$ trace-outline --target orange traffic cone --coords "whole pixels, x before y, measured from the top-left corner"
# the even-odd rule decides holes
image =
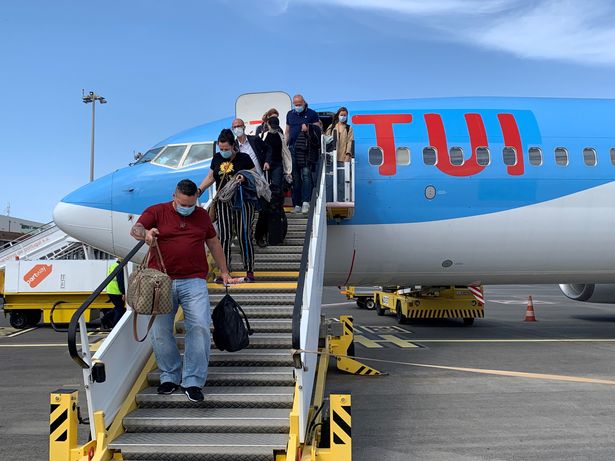
[[[524,320],[526,322],[533,322],[537,321],[535,315],[532,298],[533,297],[529,296],[527,308]]]

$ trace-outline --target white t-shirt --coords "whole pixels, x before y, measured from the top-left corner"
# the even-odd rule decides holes
[[[239,151],[249,155],[253,162],[254,163],[256,172],[262,176],[264,176],[263,170],[257,157],[248,140],[247,135],[244,144],[238,141],[239,145]]]

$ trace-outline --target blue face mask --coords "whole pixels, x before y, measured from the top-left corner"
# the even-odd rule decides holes
[[[179,205],[176,204],[175,208],[178,213],[183,216],[188,216],[194,212],[196,205],[190,206],[191,207],[186,207]]]
[[[347,116],[339,116],[339,121],[343,123],[345,123],[347,119]]]
[[[225,159],[229,159],[232,155],[232,150],[228,150],[224,151],[225,150],[220,150],[220,152],[221,156]]]
[[[302,105],[296,105],[295,104],[294,109],[296,113],[300,113],[304,110],[304,106]]]

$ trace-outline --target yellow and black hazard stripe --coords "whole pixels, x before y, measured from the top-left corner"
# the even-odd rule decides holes
[[[50,460],[59,460],[70,459],[70,450],[76,446],[77,438],[77,399],[78,391],[73,389],[61,389],[51,393],[50,410],[50,431],[49,448]]]
[[[50,415],[50,436],[53,442],[62,442],[67,440],[68,430],[67,422],[68,420],[68,408],[64,408],[59,411],[56,411],[62,406],[59,404],[51,404]],[[63,431],[59,431],[58,429],[63,429]]]
[[[412,309],[409,313],[409,318],[423,319],[434,318],[484,318],[484,309]]]
[[[340,403],[332,408],[332,419],[331,423],[332,441],[334,445],[344,445],[351,444],[352,437],[351,432],[351,405],[345,405]]]
[[[359,375],[374,376],[383,374],[381,372],[375,369],[365,365],[361,365],[361,367],[357,369],[354,373],[354,374]]]

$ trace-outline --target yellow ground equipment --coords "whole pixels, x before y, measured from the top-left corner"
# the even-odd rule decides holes
[[[375,307],[374,296],[374,292],[381,289],[381,287],[359,287],[349,286],[341,290],[341,294],[345,295],[349,300],[356,300],[357,307],[363,309],[373,310]]]
[[[482,296],[482,286],[472,290],[468,287],[462,286],[445,286],[441,287],[428,287],[406,288],[388,291],[383,290],[374,292],[375,309],[378,315],[383,316],[387,310],[394,313],[399,323],[403,324],[414,319],[462,318],[465,325],[472,325],[475,318],[484,318],[484,302]]]
[[[5,267],[0,273],[0,295],[3,299],[3,306],[5,317],[8,313],[10,323],[13,328],[22,329],[38,324],[41,320],[45,323],[68,323],[76,310],[93,291],[100,280],[105,278],[108,267],[114,260],[41,260],[33,261],[19,260],[7,262]],[[103,292],[84,314],[86,322],[91,321],[92,309],[114,308],[112,304],[107,303],[108,297]]]

